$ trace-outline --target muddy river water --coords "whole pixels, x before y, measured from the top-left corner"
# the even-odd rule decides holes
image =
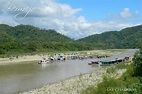
[[[24,63],[16,64],[0,65],[0,94],[17,94],[20,92],[28,91],[29,90],[44,86],[45,85],[57,82],[71,77],[77,75],[84,73],[85,73],[101,68],[99,67],[93,67],[88,65],[88,61],[89,62],[93,59],[88,59],[86,60],[73,60],[61,61],[50,64],[37,64],[37,62],[28,62]],[[129,55],[129,56],[133,56],[136,50],[128,50],[130,51],[121,54],[115,55],[109,58],[109,59],[113,59],[117,57],[123,57]]]

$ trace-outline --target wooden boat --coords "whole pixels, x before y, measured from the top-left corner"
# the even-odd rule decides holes
[[[90,61],[92,62],[87,64],[89,65],[99,65],[99,62],[97,61]]]
[[[48,64],[49,62],[49,60],[41,60],[37,63],[40,64]]]
[[[117,61],[113,60],[102,60],[99,62],[101,62],[100,66],[109,66],[115,63]]]

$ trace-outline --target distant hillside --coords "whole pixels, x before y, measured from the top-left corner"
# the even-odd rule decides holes
[[[49,30],[42,29],[29,25],[20,25],[13,27],[4,24],[0,24],[0,56],[6,54],[10,55],[8,54],[27,53],[38,52],[65,51],[84,50],[98,49],[117,48],[138,48],[142,47],[142,25],[131,27],[123,29],[120,31],[115,31],[105,32],[101,34],[97,34],[93,35],[80,39],[76,41],[66,36],[59,33],[54,30],[49,29]]]
[[[138,48],[142,47],[142,25],[138,25],[140,26],[136,26],[123,29],[120,31],[115,31],[105,32],[101,34],[96,34],[80,39],[76,41],[79,41],[90,43],[94,43],[93,44],[102,46],[103,45],[107,47],[105,48]]]
[[[39,28],[29,25],[20,25],[13,27],[4,24],[0,24],[0,55],[3,54],[7,54],[7,53],[11,54],[16,53],[24,53],[37,52],[53,51],[58,51],[75,50],[86,50],[91,48],[87,46],[89,45],[84,45],[85,43],[80,42],[76,42],[72,39],[66,36],[59,33],[58,33],[54,30],[48,29],[50,30],[40,29]]]
[[[14,41],[21,43],[22,41],[22,43],[33,42],[37,42],[35,43],[40,42],[44,43],[53,42],[62,42],[69,41],[73,41],[72,39],[66,36],[62,35],[58,33],[54,30],[43,30],[33,26],[27,25],[20,25],[13,27],[11,27],[7,25],[0,25],[0,33],[2,33],[0,37],[3,39],[5,39],[5,36],[10,37],[14,39]]]

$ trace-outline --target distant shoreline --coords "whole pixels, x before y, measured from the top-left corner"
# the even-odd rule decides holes
[[[47,58],[49,55],[49,53],[45,54],[46,53],[42,54],[39,55],[37,54],[35,55],[27,55],[14,57],[8,58],[0,58],[0,65],[5,64],[18,64],[22,62],[26,62],[37,61],[44,59],[42,58]],[[108,50],[98,50],[84,51],[74,51],[72,52],[74,53],[78,53],[76,52],[80,53],[85,52],[91,53],[92,52],[94,54],[101,54],[99,55],[107,54],[111,54],[112,55],[121,53],[127,50],[128,49],[113,49],[112,52],[109,48]],[[70,52],[64,52],[66,53],[70,53],[73,51]]]
[[[20,56],[17,58],[11,58],[13,59],[7,58],[0,58],[0,65],[5,64],[15,64],[18,63],[16,64],[24,62],[37,61],[42,59],[42,57],[38,55],[32,55],[34,56],[30,55],[32,56],[28,55],[26,56]]]

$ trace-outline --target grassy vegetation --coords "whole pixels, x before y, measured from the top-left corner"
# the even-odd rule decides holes
[[[127,65],[127,71],[125,72],[121,78],[117,79],[109,77],[104,76],[103,80],[104,81],[99,84],[97,85],[99,86],[95,87],[93,85],[88,87],[88,88],[81,93],[82,94],[142,94],[142,83],[141,83],[139,78],[138,77],[134,77],[132,76],[133,72],[132,74],[133,70],[132,72],[133,68],[132,69],[133,65]],[[115,71],[114,67],[112,67],[108,69],[107,72],[115,72]],[[119,67],[120,69],[120,64]]]
[[[107,68],[106,73],[110,74],[111,73],[115,73],[116,71],[115,67],[109,67],[111,68]]]
[[[140,71],[142,66],[142,53],[140,52],[138,52],[135,56],[133,60],[134,62],[132,64],[128,65],[128,64],[126,65],[125,63],[121,63],[115,66],[116,67],[111,67],[107,69],[107,73],[111,73],[115,72],[116,69],[127,69],[127,71],[118,79],[104,76],[103,80],[100,84],[99,83],[97,87],[91,86],[90,86],[85,90],[80,93],[83,94],[142,94],[142,71]]]

